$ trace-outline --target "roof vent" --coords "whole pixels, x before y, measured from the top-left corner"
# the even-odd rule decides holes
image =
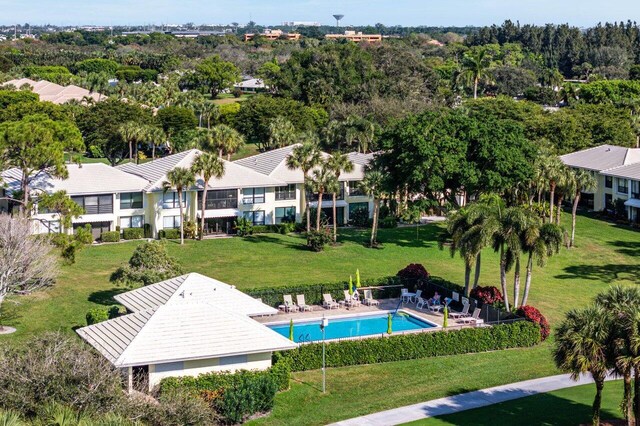
[[[610,149],[612,148],[608,147],[605,152],[609,152],[612,150]]]

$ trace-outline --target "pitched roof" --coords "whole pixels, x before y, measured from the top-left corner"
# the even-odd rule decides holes
[[[235,161],[235,163],[254,170],[265,175],[282,181],[288,183],[302,183],[304,179],[301,169],[290,170],[285,162],[287,158],[298,144],[288,146],[269,151]],[[347,155],[354,164],[354,170],[350,173],[343,173],[340,177],[341,181],[362,179],[364,174],[363,167],[373,156],[373,154],[367,154],[351,153]],[[331,155],[322,151],[322,155],[325,159]]]
[[[18,88],[26,84],[32,87],[32,92],[38,94],[41,101],[48,101],[57,104],[62,104],[71,100],[83,101],[85,97],[89,97],[98,102],[103,96],[96,92],[91,92],[88,90],[74,85],[62,86],[45,80],[35,81],[26,77],[21,79],[16,79],[5,82],[4,85],[13,85]]]
[[[252,78],[243,81],[239,83],[234,84],[234,87],[243,88],[252,88],[257,89],[266,88],[266,86],[263,80],[261,79],[256,78]]]
[[[640,161],[634,163],[608,169],[601,172],[603,175],[612,176],[636,180],[640,180]]]
[[[640,149],[636,148],[629,148],[606,144],[561,156],[560,159],[567,165],[573,167],[577,167],[596,171],[600,171],[638,162],[640,162]]]
[[[191,166],[196,157],[203,152],[196,149],[192,149],[187,151],[182,152],[141,164],[128,163],[117,167],[121,170],[143,177],[150,182],[145,189],[148,192],[162,190],[162,184],[167,178],[167,173],[171,170],[177,167],[182,167],[187,168]],[[255,171],[234,163],[223,160],[225,172],[222,178],[212,178],[209,182],[209,189],[223,189],[257,187],[279,186],[284,184],[284,182],[259,174]],[[198,188],[204,188],[204,182],[201,178],[195,183]]]
[[[149,309],[153,309],[163,305],[175,302],[201,301],[248,316],[269,315],[277,314],[277,310],[242,292],[230,285],[197,273],[190,273],[184,275],[114,296],[114,298],[128,309],[135,312]]]
[[[67,164],[68,175],[67,179],[54,178],[47,173],[40,174],[31,181],[31,187],[35,190],[43,190],[49,192],[64,190],[71,195],[95,194],[129,192],[139,192],[150,182],[142,178],[122,171],[102,163],[92,163],[90,164]],[[9,192],[20,189],[21,171],[17,169],[9,169],[1,174]]]
[[[291,349],[298,346],[269,328],[245,316],[219,308],[208,303],[195,303],[183,302],[164,305],[154,309],[149,309],[78,329],[77,333],[117,367],[136,366],[190,360],[216,358],[241,354],[260,353]]]

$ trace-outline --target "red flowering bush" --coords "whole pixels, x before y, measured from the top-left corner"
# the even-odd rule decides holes
[[[479,286],[472,289],[470,293],[471,297],[482,302],[482,304],[487,304],[492,305],[497,302],[501,302],[504,301],[503,296],[498,288],[494,286],[487,286],[483,287]]]
[[[538,309],[532,306],[526,305],[527,306],[522,306],[517,309],[516,315],[526,318],[527,320],[537,324],[540,328],[542,342],[549,336],[550,332],[550,326],[547,320],[541,313]]]
[[[429,280],[430,275],[422,264],[409,264],[404,268],[397,273],[397,277],[399,277],[404,284],[412,290],[418,289],[426,290],[426,285]]]

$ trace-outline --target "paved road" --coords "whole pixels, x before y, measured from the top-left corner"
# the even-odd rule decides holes
[[[594,383],[590,375],[582,375],[578,381],[571,380],[568,374],[547,377],[519,382],[471,392],[402,407],[342,421],[333,424],[333,426],[384,426],[397,425],[422,419],[449,414],[482,407],[502,402],[580,385]],[[607,380],[615,380],[615,377],[608,377]]]

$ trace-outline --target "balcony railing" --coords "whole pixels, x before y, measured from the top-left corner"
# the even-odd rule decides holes
[[[237,197],[233,199],[206,199],[205,209],[208,210],[224,209],[233,208],[238,208],[238,202]]]
[[[281,191],[283,192],[276,191],[275,196],[276,201],[289,200],[295,200],[296,198],[296,191],[294,190],[292,191]]]
[[[310,202],[317,202],[318,200],[318,195],[317,193],[309,194],[308,192],[307,196]],[[323,195],[323,201],[328,201],[332,200],[333,194],[331,193],[326,193],[324,194]],[[341,189],[336,198],[338,200],[343,200],[344,198],[344,189]]]
[[[89,215],[94,214],[109,214],[113,213],[113,204],[102,204],[100,205],[86,205],[84,206],[85,214]]]
[[[631,194],[631,198],[638,199],[640,199],[640,192],[632,192]]]
[[[617,191],[618,193],[627,194],[629,192],[629,188],[626,186],[622,186],[618,185],[617,187]]]

